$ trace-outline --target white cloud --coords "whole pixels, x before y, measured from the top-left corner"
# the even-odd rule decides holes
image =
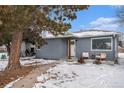
[[[118,9],[124,6],[122,5],[112,5],[111,7],[115,9]]]
[[[109,18],[101,17],[97,19],[96,20],[89,23],[90,24],[89,28],[92,29],[106,30],[118,30],[120,26],[118,22],[117,21],[118,19],[113,17]]]
[[[118,19],[116,18],[109,18],[101,17],[96,20],[91,22],[90,25],[97,26],[99,25],[111,23],[112,25],[113,21],[116,21]]]

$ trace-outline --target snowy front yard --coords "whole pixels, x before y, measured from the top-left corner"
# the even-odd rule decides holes
[[[90,63],[79,65],[70,65],[66,63],[64,63],[57,66],[52,69],[49,69],[46,74],[42,74],[42,75],[37,77],[38,83],[37,83],[33,86],[36,88],[40,88],[44,87],[51,88],[69,88],[69,87],[74,88],[78,88],[91,87],[89,88],[96,87],[103,87],[101,88],[107,87],[105,88],[112,87],[124,87],[124,66],[116,65],[113,66],[109,65],[97,65]]]
[[[116,65],[104,64],[97,65],[92,63],[80,64],[71,63],[71,64],[65,61],[62,62],[62,60],[61,60],[61,64],[59,64],[55,67],[53,69],[53,67],[48,70],[47,71],[46,73],[39,75],[41,76],[36,76],[37,78],[37,80],[34,85],[33,88],[124,88],[124,53],[120,53],[119,56],[119,61],[120,65]],[[27,65],[31,64],[32,65],[36,62],[39,64],[47,64],[55,62],[57,62],[57,60],[47,60],[39,59],[27,58],[25,59],[21,59],[21,64],[23,65]],[[0,70],[2,70],[6,67],[7,63],[7,61],[5,61],[0,63]],[[15,81],[11,83],[13,84]],[[7,85],[8,86],[11,84]]]
[[[39,82],[35,83],[34,88],[87,88],[85,87],[92,88],[98,88],[100,87],[105,88],[103,87],[110,88],[119,88],[123,87],[124,89],[124,64],[121,64],[122,63],[124,62],[123,56],[121,54],[122,58],[121,56],[119,60],[121,63],[119,64],[121,65],[110,65],[104,64],[98,65],[90,63],[78,65],[76,64],[69,64],[66,62],[62,63],[57,66],[53,68],[48,70],[46,74],[41,74],[41,76],[39,76],[38,75],[37,80]]]

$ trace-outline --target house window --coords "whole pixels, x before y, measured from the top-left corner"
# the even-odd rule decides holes
[[[100,38],[92,38],[91,41],[91,46],[92,46],[91,50],[96,51],[94,50],[98,51],[100,50],[101,51],[111,51],[112,49],[112,38],[110,37],[102,37]]]

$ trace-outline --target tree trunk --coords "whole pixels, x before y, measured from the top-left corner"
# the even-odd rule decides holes
[[[20,58],[20,54],[22,39],[23,33],[21,31],[17,31],[13,33],[12,39],[10,47],[10,51],[9,62],[7,67],[6,70],[14,70],[18,68],[21,68],[20,61],[19,62]]]

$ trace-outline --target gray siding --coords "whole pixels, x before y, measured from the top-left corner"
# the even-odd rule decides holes
[[[39,49],[36,50],[36,57],[38,58],[53,59],[58,59],[67,57],[67,53],[68,49],[67,51],[68,48],[67,39],[63,38],[54,38],[50,39],[47,39],[47,43],[49,43],[43,46]],[[90,56],[102,53],[106,53],[107,55],[107,59],[109,60],[113,60],[117,57],[118,49],[117,44],[118,46],[118,41],[117,39],[119,38],[111,36],[113,40],[112,40],[113,42],[112,51],[92,51],[91,48],[91,38],[75,38],[76,40],[75,51],[76,49],[76,57],[78,58],[80,57],[82,52],[89,52]]]
[[[80,57],[82,52],[89,52],[90,56],[98,54],[102,52],[107,54],[107,59],[110,60],[114,60],[115,56],[115,38],[113,38],[113,47],[112,51],[91,51],[91,38],[77,38],[76,41],[76,57],[79,58]]]
[[[119,41],[118,43],[118,37],[116,35],[114,39],[115,41],[115,46],[114,44],[115,52],[115,58],[118,58],[118,47],[119,43],[118,45]]]
[[[57,38],[59,39],[56,38],[54,39],[47,39],[47,43],[49,43],[43,46],[39,49],[37,49],[36,54],[37,59],[38,58],[53,59],[58,59],[67,57],[67,40],[63,38]]]

